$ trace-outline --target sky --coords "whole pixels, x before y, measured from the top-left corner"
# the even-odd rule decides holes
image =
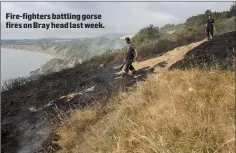
[[[1,2],[1,39],[32,39],[50,37],[71,38],[92,37],[112,33],[136,33],[142,28],[151,24],[161,27],[162,26],[169,23],[174,24],[184,23],[187,18],[195,15],[203,13],[208,9],[212,11],[228,11],[233,2],[49,2],[43,1],[45,2]],[[59,14],[64,13],[70,13],[83,15],[84,14],[102,14],[102,20],[87,20],[87,23],[91,22],[93,23],[102,22],[105,28],[101,29],[87,29],[83,28],[71,29],[48,29],[50,30],[42,29],[12,29],[6,28],[6,22],[19,23],[31,23],[26,20],[6,20],[6,13],[21,14],[26,13],[30,14],[31,13],[48,14],[55,13]],[[82,21],[70,20],[55,20],[53,22],[64,23],[68,22],[79,23]],[[45,23],[49,23],[53,20],[35,20],[31,22]]]

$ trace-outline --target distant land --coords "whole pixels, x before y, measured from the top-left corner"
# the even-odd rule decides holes
[[[55,46],[59,45],[62,43],[67,43],[76,42],[87,39],[91,39],[95,38],[99,39],[100,37],[113,38],[120,38],[121,40],[125,40],[123,39],[128,36],[132,38],[134,35],[135,34],[125,33],[109,33],[111,34],[106,34],[101,36],[85,38],[66,38],[54,37],[50,37],[34,39],[2,39],[1,42],[2,43],[1,48],[7,48],[12,49],[25,50],[39,52],[48,54],[53,55],[57,55],[57,52],[54,50]],[[45,46],[50,46],[49,45],[53,47],[47,47]]]
[[[78,64],[80,64],[84,61],[89,59],[94,56],[97,56],[109,51],[119,49],[124,47],[125,43],[122,38],[125,36],[130,36],[135,34],[125,33],[111,33],[100,36],[85,38],[62,38],[52,37],[36,39],[5,39],[1,40],[1,48],[7,48],[21,50],[25,50],[37,52],[44,53],[55,56],[56,58],[51,60],[44,65],[41,69],[36,72],[41,71],[41,73],[46,73],[58,71],[65,68],[72,67]]]

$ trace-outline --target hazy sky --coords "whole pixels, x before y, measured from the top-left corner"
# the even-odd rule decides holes
[[[224,11],[229,9],[233,2],[2,2],[1,7],[1,11],[2,39],[25,39],[48,37],[61,37],[65,38],[86,37],[96,36],[105,34],[110,33],[134,33],[143,27],[152,24],[155,26],[162,26],[168,23],[175,24],[179,23],[183,23],[187,18],[193,15],[204,13],[207,9],[211,9],[213,11]],[[15,13],[19,14],[26,13],[41,13],[45,14],[58,13],[90,14],[102,14],[102,20],[101,20],[106,28],[104,29],[51,29],[47,30],[43,29],[5,29],[5,22],[22,22],[18,20],[6,20],[6,13]],[[43,19],[41,20],[40,23],[45,22]],[[65,20],[57,22],[66,22]],[[47,23],[52,21],[46,21]]]

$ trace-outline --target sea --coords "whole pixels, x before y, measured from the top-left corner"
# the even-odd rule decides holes
[[[35,70],[41,67],[42,66],[48,61],[53,58],[53,56],[46,54],[37,52],[22,50],[13,49],[9,49],[1,48],[1,86],[2,86],[4,82],[10,79],[14,79],[20,77],[25,77],[30,76],[30,72]]]

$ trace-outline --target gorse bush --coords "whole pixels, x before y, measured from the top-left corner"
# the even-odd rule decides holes
[[[159,30],[158,28],[154,28],[153,25],[149,25],[151,26],[141,29],[132,39],[133,43],[137,44],[135,45],[140,45],[140,44],[155,40],[159,40],[158,39],[160,36]]]

